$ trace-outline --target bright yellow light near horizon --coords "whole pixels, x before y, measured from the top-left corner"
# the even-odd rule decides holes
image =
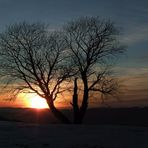
[[[49,108],[47,103],[45,99],[41,98],[41,97],[36,95],[32,95],[32,96],[28,101],[29,106],[32,108],[40,109]]]
[[[24,103],[24,107],[34,108],[39,109],[49,108],[47,103],[45,99],[41,97],[34,93],[20,93],[19,96],[23,101]]]
[[[19,93],[18,98],[19,101],[20,99],[20,105],[26,108],[32,108],[41,109],[48,108],[49,110],[49,107],[45,99],[39,96],[35,93],[33,92],[29,92],[30,91],[26,92],[23,92]],[[72,97],[68,94],[65,94],[66,97],[64,98],[67,98],[67,103],[64,99],[63,101],[60,97],[57,98],[55,102],[54,102],[56,107],[63,108],[67,108],[65,107],[69,106],[69,97]]]

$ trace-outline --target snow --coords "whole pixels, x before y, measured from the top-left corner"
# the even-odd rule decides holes
[[[133,127],[120,126],[86,125],[46,125],[28,124],[12,122],[0,121],[0,148],[55,148],[148,148],[148,127]]]

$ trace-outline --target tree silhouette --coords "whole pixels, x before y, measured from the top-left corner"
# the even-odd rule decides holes
[[[84,117],[89,104],[90,95],[96,96],[98,93],[104,95],[114,95],[118,88],[118,83],[110,76],[110,67],[112,67],[114,59],[121,53],[123,53],[125,49],[117,41],[118,30],[112,22],[102,20],[97,17],[82,17],[66,24],[60,32],[51,32],[46,25],[39,23],[34,23],[30,24],[25,22],[8,26],[5,32],[0,34],[0,73],[3,79],[11,83],[15,84],[15,90],[17,93],[25,90],[34,92],[41,97],[46,99],[48,105],[52,113],[63,123],[70,123],[69,119],[59,110],[55,106],[55,101],[60,93],[61,93],[69,88],[64,88],[62,84],[68,80],[71,86],[73,81],[73,87],[72,91],[73,95],[71,103],[74,114],[74,123],[78,124],[82,123]],[[81,92],[82,99],[80,96],[78,92]]]
[[[93,92],[99,92],[103,94],[108,94],[113,95],[117,90],[118,86],[116,82],[109,74],[110,67],[114,58],[120,53],[124,53],[124,47],[118,44],[117,40],[118,30],[112,22],[108,21],[100,20],[99,17],[83,17],[76,20],[70,22],[64,27],[65,33],[65,37],[72,63],[75,68],[75,71],[77,71],[77,75],[75,75],[74,84],[74,91],[72,104],[74,112],[74,123],[82,123],[82,121],[86,112],[90,98],[90,94]],[[83,86],[80,86],[81,94],[83,94],[81,105],[80,103],[80,99],[78,96],[78,90],[79,88],[77,82],[77,78]]]
[[[7,28],[5,32],[0,35],[0,52],[1,56],[0,70],[1,75],[9,82],[16,81],[17,79],[15,90],[21,91],[28,90],[35,93],[41,97],[46,99],[48,105],[52,112],[61,122],[66,123],[70,122],[66,116],[55,107],[54,102],[56,99],[58,94],[62,92],[61,86],[62,82],[68,78],[70,74],[70,69],[68,70],[67,66],[64,60],[66,58],[65,47],[65,42],[62,40],[61,33],[48,31],[48,26],[40,23],[35,23],[31,24],[25,22],[11,25]]]

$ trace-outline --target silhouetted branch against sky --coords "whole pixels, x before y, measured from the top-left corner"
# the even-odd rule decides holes
[[[13,82],[21,86],[15,89],[17,90],[26,91],[27,89],[32,91],[42,98],[45,98],[52,112],[61,122],[66,123],[70,122],[66,116],[56,108],[54,103],[60,93],[65,90],[61,90],[62,84],[67,80],[69,80],[69,83],[75,80],[74,86],[75,90],[73,96],[73,100],[77,99],[73,105],[73,109],[75,110],[75,106],[77,106],[77,111],[75,115],[74,123],[82,123],[85,113],[89,104],[89,98],[90,91],[97,91],[104,94],[110,94],[117,89],[112,79],[108,77],[109,72],[108,72],[111,59],[115,58],[115,55],[124,52],[125,49],[116,42],[118,31],[112,22],[110,21],[101,20],[99,17],[82,17],[70,22],[65,25],[61,31],[49,31],[48,26],[42,23],[27,23],[25,22],[12,24],[8,26],[4,32],[0,34],[0,58],[2,62],[0,64],[0,72],[9,84],[9,80],[6,76],[8,75],[11,81],[16,80],[20,83]],[[82,98],[77,98],[77,79],[82,81],[83,86],[82,87],[83,92]],[[80,99],[82,99],[82,103],[80,106],[79,103]]]
[[[124,52],[125,48],[116,42],[117,34],[118,36],[118,31],[111,21],[108,21],[102,20],[98,17],[85,17],[72,21],[66,25],[64,29],[66,30],[67,42],[68,46],[71,50],[69,54],[70,54],[72,58],[72,62],[78,70],[80,75],[83,75],[83,73],[86,73],[86,76],[89,82],[90,87],[89,89],[91,89],[97,84],[105,78],[109,73],[110,68],[112,64],[110,59],[114,60],[115,56],[115,55],[119,55],[119,54]],[[93,79],[93,83],[91,85],[90,81],[91,83]]]
[[[143,84],[139,81],[143,82],[143,76],[148,74],[147,66],[148,48],[147,40],[148,42],[148,32],[147,34],[148,18],[147,12],[148,0],[126,0],[122,1],[114,0],[107,1],[109,0],[74,0],[76,1],[62,0],[59,1],[55,0],[46,1],[38,0],[24,0],[26,1],[20,0],[0,0],[0,16],[1,20],[0,27],[0,32],[4,32],[4,31],[10,24],[14,24],[17,22],[21,22],[25,21],[31,24],[34,22],[46,22],[43,26],[47,29],[45,24],[49,24],[48,31],[60,30],[62,25],[81,16],[98,16],[99,14],[100,19],[105,18],[105,21],[109,19],[114,22],[118,29],[120,27],[122,28],[122,32],[119,36],[120,42],[126,45],[127,49],[126,56],[120,58],[115,68],[116,72],[120,79],[124,79],[129,78],[127,87],[130,89],[134,88],[133,78],[137,82],[138,82],[136,86],[141,86],[139,92],[144,90],[148,87],[144,82]],[[38,60],[39,64],[38,67],[38,71],[40,71],[41,64],[39,60],[41,57],[38,56]],[[28,74],[28,78],[31,77],[33,83],[34,82],[33,77]],[[148,95],[138,95],[144,97]],[[132,87],[129,81],[133,84]],[[146,82],[148,80],[144,77]],[[13,74],[13,70],[12,72],[11,76]],[[146,90],[144,94],[148,91]],[[83,62],[82,60],[79,62]]]
[[[117,56],[125,51],[125,48],[119,44],[118,45],[117,39],[118,31],[114,24],[110,21],[103,20],[98,17],[82,17],[68,23],[64,28],[65,38],[71,59],[72,64],[78,72],[75,77],[73,100],[72,104],[74,112],[74,123],[81,123],[84,117],[86,111],[89,105],[90,95],[90,91],[97,91],[103,94],[111,94],[117,92],[118,87],[109,74],[109,65],[113,65],[110,62]],[[77,79],[80,80],[83,85],[81,89],[82,89],[82,104],[79,103],[80,98],[77,93],[78,88],[77,87]]]
[[[1,66],[1,70],[4,75],[8,75],[12,78],[17,78],[24,81],[27,85],[27,86],[25,84],[25,90],[28,85],[28,87],[28,88],[34,91],[39,95],[44,98],[46,93],[50,94],[54,94],[57,88],[63,80],[65,80],[67,76],[63,73],[62,64],[64,48],[64,44],[61,40],[60,34],[56,33],[50,33],[46,31],[47,29],[44,24],[36,23],[30,24],[23,22],[24,23],[20,23],[12,25],[3,33],[1,35],[1,54],[3,59],[2,60]],[[55,80],[54,82],[52,81]]]

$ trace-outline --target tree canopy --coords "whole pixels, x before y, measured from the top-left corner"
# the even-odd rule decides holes
[[[58,95],[64,91],[68,90],[68,88],[62,88],[63,83],[67,81],[73,86],[73,95],[71,103],[73,107],[74,115],[74,123],[81,123],[87,110],[91,92],[98,92],[104,94],[114,94],[118,87],[117,82],[110,76],[110,67],[112,66],[112,62],[119,54],[124,52],[125,48],[118,43],[117,38],[119,31],[110,20],[102,20],[98,17],[82,17],[67,23],[60,31],[49,31],[48,26],[41,23],[28,23],[24,22],[11,25],[2,33],[0,35],[0,73],[3,79],[6,79],[8,83],[12,83],[17,84],[15,89],[20,91],[27,90],[34,92],[41,97],[45,98],[53,114],[63,123],[70,123],[69,119],[60,111],[57,108],[54,103]],[[82,98],[78,97],[78,90],[81,90]],[[80,89],[79,81],[82,84]],[[80,98],[82,103],[80,105],[79,103]]]

